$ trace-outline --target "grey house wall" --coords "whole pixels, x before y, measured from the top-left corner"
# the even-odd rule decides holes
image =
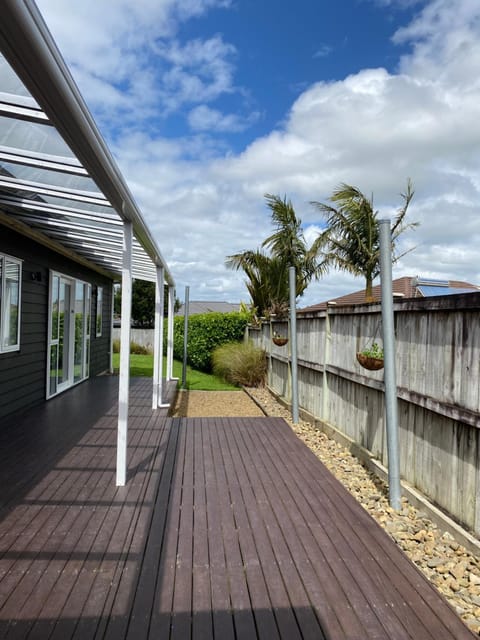
[[[112,281],[44,247],[0,224],[0,252],[22,259],[21,325],[20,330],[20,351],[0,354],[0,419],[11,413],[31,407],[45,401],[46,395],[46,385],[49,271],[53,270],[89,283],[93,286],[103,286],[103,318],[102,337],[95,338],[95,304],[92,304],[91,331],[90,377],[109,369],[109,361],[111,321],[111,301]],[[40,279],[32,280],[32,273],[40,274]]]

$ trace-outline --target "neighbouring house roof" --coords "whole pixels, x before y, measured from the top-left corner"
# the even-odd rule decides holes
[[[478,292],[480,287],[466,282],[452,280],[446,281],[407,276],[392,281],[392,288],[394,297],[403,298],[412,298],[436,296],[458,294],[463,293]],[[307,307],[298,310],[298,313],[310,313],[327,309],[327,304],[333,303],[339,306],[365,304],[365,288],[361,290]],[[376,302],[381,301],[381,285],[375,285],[372,290],[373,297]]]
[[[115,279],[121,275],[123,244],[123,221],[131,221],[133,229],[132,274],[134,278],[156,281],[156,267],[163,267],[165,282],[174,285],[170,271],[83,99],[35,4],[30,0],[2,3],[0,26],[0,224],[5,225],[83,264]]]
[[[189,301],[189,315],[202,314],[212,312],[217,312],[226,313],[239,311],[240,304],[220,301]],[[182,316],[184,315],[184,306],[183,303],[175,315]]]

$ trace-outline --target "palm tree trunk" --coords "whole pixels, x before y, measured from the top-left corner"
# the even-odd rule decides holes
[[[373,283],[372,278],[366,278],[365,298],[365,302],[369,303],[375,301],[373,295]]]

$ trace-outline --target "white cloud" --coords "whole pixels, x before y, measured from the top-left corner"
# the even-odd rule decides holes
[[[236,49],[217,35],[203,40],[195,39],[180,44],[176,36],[181,23],[214,7],[229,8],[229,0],[104,0],[86,0],[76,3],[67,3],[63,0],[39,0],[39,6],[81,90],[105,131],[133,125],[140,120],[164,116],[186,103],[201,103],[238,90],[233,85],[233,59]]]
[[[313,57],[315,58],[319,58],[328,57],[333,50],[332,47],[326,44],[322,44],[318,50],[314,53]]]
[[[253,112],[247,118],[238,114],[224,114],[217,110],[204,105],[200,105],[192,110],[188,116],[188,121],[192,130],[197,131],[224,132],[238,132],[246,130],[255,122],[259,119],[260,115],[258,112]]]
[[[161,82],[161,93],[164,103],[169,111],[176,109],[184,103],[196,103],[213,100],[225,93],[231,93],[235,91],[233,84],[233,67],[229,59],[235,52],[235,48],[231,45],[224,43],[221,37],[216,36],[207,40],[201,41],[197,39],[188,42],[182,46],[176,41],[167,43],[155,48],[160,57],[165,59],[171,66],[163,75]]]
[[[384,68],[367,69],[339,81],[314,83],[297,99],[281,127],[254,141],[240,154],[226,153],[226,147],[207,135],[209,131],[235,131],[249,121],[238,115],[221,113],[212,102],[217,95],[236,91],[232,58],[239,54],[218,36],[188,43],[178,41],[175,26],[181,11],[205,11],[207,3],[152,2],[111,4],[108,28],[99,14],[90,34],[79,35],[92,46],[84,61],[80,53],[86,43],[71,42],[73,59],[82,65],[88,102],[97,95],[111,108],[128,109],[124,102],[136,96],[145,110],[168,108],[170,104],[188,104],[190,127],[201,134],[170,141],[140,130],[140,125],[116,141],[114,151],[180,287],[190,283],[193,297],[236,300],[247,297],[239,274],[224,270],[225,255],[258,246],[269,231],[269,212],[262,197],[266,192],[289,196],[306,226],[305,234],[309,241],[320,222],[310,200],[324,201],[341,181],[356,185],[368,194],[374,193],[376,207],[383,213],[392,213],[400,204],[407,177],[412,177],[416,191],[409,217],[422,225],[405,237],[404,248],[418,245],[394,269],[394,276],[409,275],[470,280],[479,283],[478,248],[480,241],[480,129],[477,124],[480,95],[480,5],[477,0],[430,0],[409,24],[395,34],[396,42],[410,43],[412,52],[401,60],[398,74],[390,74]],[[309,288],[302,305],[334,297],[363,286],[362,281],[343,274],[334,274]],[[155,46],[145,55],[138,53],[138,27],[145,27]],[[153,74],[147,55],[156,55],[171,74],[161,80]],[[85,3],[74,3],[75,19],[99,11],[98,2],[85,7]],[[73,37],[73,29],[65,26],[64,42]],[[53,0],[42,0],[41,5],[54,6]],[[129,20],[136,28],[126,28]]]

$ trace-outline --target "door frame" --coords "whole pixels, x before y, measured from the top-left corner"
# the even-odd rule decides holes
[[[90,347],[91,317],[91,292],[92,288],[90,284],[80,279],[50,269],[49,278],[48,310],[47,360],[46,365],[46,399],[51,398],[83,381],[89,377]],[[59,325],[58,324],[56,337],[52,336],[54,326],[53,319],[53,307],[54,285],[55,278],[58,278],[58,291],[60,288],[62,281],[70,286],[70,296],[68,312],[70,319],[68,329],[68,352],[62,361],[68,368],[67,376],[65,380],[59,383],[58,370]],[[75,379],[76,319],[76,305],[77,301],[76,294],[78,285],[83,287],[82,321],[81,326],[82,335],[81,356],[81,375]],[[56,352],[53,357],[57,358],[56,367],[52,369],[52,352]],[[52,381],[52,371],[57,372]]]

